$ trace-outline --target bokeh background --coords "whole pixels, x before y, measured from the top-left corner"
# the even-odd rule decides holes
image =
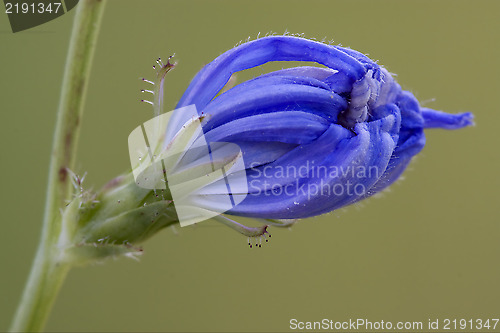
[[[426,106],[450,112],[474,111],[477,126],[459,131],[428,130],[427,145],[400,181],[381,197],[320,217],[303,220],[289,230],[271,228],[272,240],[260,249],[248,249],[246,238],[225,227],[207,222],[194,227],[165,230],[144,244],[145,254],[139,262],[126,259],[112,260],[100,265],[73,269],[65,282],[46,327],[47,331],[235,331],[288,331],[291,317],[303,321],[365,319],[373,321],[420,321],[452,319],[499,318],[500,301],[499,134],[500,48],[500,1],[140,1],[110,0],[106,8],[92,70],[79,148],[78,173],[89,172],[84,186],[97,188],[129,167],[127,138],[132,129],[152,117],[151,108],[140,103],[141,76],[151,76],[154,58],[176,54],[177,67],[166,79],[166,110],[171,110],[196,72],[206,63],[241,40],[272,32],[304,33],[306,37],[324,38],[363,52],[398,74],[398,82],[417,96]],[[38,242],[45,197],[50,150],[65,59],[74,11],[58,19],[28,31],[12,34],[6,15],[0,12],[0,133],[1,151],[0,218],[0,332],[7,329],[25,283]],[[261,74],[265,68],[239,75],[239,80]]]

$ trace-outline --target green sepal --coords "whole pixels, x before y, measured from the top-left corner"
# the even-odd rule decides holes
[[[129,257],[135,259],[137,259],[143,252],[142,248],[133,246],[128,244],[123,244],[119,245],[103,242],[99,243],[83,244],[78,244],[66,249],[64,258],[66,260],[74,265],[83,265],[87,264],[98,263],[110,258],[115,258],[123,256]]]
[[[106,258],[122,256],[137,257],[143,250],[136,246],[167,226],[178,223],[178,219],[168,190],[157,192],[139,187],[135,182],[133,177],[130,173],[113,180],[96,193],[81,190],[62,211],[62,221],[57,248],[59,261],[78,265],[101,261]]]
[[[137,244],[147,239],[160,230],[171,224],[178,222],[172,201],[163,200],[149,204],[146,204],[141,207],[124,211],[116,215],[108,215],[111,217],[103,218],[107,210],[103,207],[103,213],[96,214],[95,219],[88,222],[86,226],[79,230],[77,234],[77,242],[90,243],[98,242],[104,239],[118,243]],[[120,205],[116,202],[115,205]]]

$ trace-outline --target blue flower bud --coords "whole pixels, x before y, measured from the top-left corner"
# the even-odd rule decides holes
[[[422,107],[411,93],[403,91],[387,70],[357,51],[295,37],[279,36],[258,39],[236,47],[224,53],[208,64],[196,75],[179,102],[177,108],[194,104],[203,120],[202,125],[207,142],[230,142],[238,145],[243,153],[248,193],[233,191],[232,196],[245,196],[244,200],[227,212],[234,215],[272,219],[296,219],[319,215],[356,202],[381,191],[398,179],[413,157],[421,151],[425,143],[424,128],[456,129],[471,125],[473,117],[471,113],[452,115]],[[234,73],[272,61],[292,61],[315,62],[325,67],[299,67],[272,72],[239,84],[217,96]],[[196,197],[193,202],[201,208],[218,210],[218,194],[214,193]],[[176,113],[170,121],[169,129],[173,135],[189,120],[181,113]]]

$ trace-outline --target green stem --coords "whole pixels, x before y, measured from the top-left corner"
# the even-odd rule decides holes
[[[61,262],[58,244],[62,225],[62,219],[60,211],[73,194],[72,189],[71,177],[68,171],[74,168],[76,151],[83,108],[90,70],[105,1],[99,0],[81,0],[77,6],[65,69],[51,156],[45,211],[41,239],[23,295],[10,329],[12,331],[41,331],[43,328],[61,285],[70,267],[68,263]]]

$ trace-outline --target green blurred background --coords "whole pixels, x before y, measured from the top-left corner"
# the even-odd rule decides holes
[[[207,222],[190,228],[165,230],[143,245],[146,253],[139,262],[123,259],[71,270],[45,329],[55,331],[288,331],[290,318],[309,322],[326,318],[338,321],[361,318],[373,321],[424,321],[449,318],[500,318],[500,215],[498,211],[499,187],[499,63],[500,1],[109,1],[106,8],[91,75],[80,142],[77,173],[88,172],[86,187],[99,187],[129,167],[127,137],[134,128],[153,116],[149,107],[140,103],[141,76],[152,76],[153,59],[176,53],[177,68],[166,76],[166,110],[172,109],[191,79],[202,66],[241,40],[270,32],[305,33],[305,37],[325,38],[368,54],[397,75],[399,83],[428,107],[453,112],[474,111],[478,126],[454,132],[428,130],[426,147],[405,173],[405,177],[382,196],[320,217],[306,220],[288,229],[271,228],[272,240],[260,249],[249,249],[245,238],[225,227]],[[0,199],[0,332],[7,329],[27,277],[39,238],[52,137],[64,65],[74,11],[58,19],[28,31],[12,34],[5,14],[0,14],[0,141],[2,145]]]

